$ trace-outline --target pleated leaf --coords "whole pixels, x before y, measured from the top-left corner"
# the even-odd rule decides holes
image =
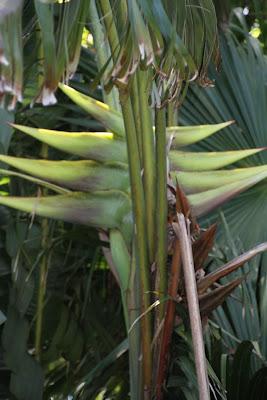
[[[23,2],[23,0],[9,0],[7,1],[1,2],[0,7],[0,22],[9,15],[17,11],[21,6]]]
[[[86,158],[88,158],[99,161],[118,162],[127,162],[126,146],[124,142],[118,140],[114,140],[113,134],[108,132],[67,132],[33,128],[20,125],[11,125],[15,128],[47,144],[60,150]]]
[[[1,1],[0,4],[0,90],[1,106],[5,106],[10,110],[14,110],[17,100],[22,102],[23,71],[22,36],[22,18],[23,0],[11,0],[9,1]]]
[[[180,151],[170,151],[169,156],[171,164],[171,169],[177,170],[196,171],[201,171],[218,169],[236,162],[246,157],[250,156],[259,152],[265,148],[260,148],[258,149],[253,149],[232,151],[218,152],[201,152],[197,153]]]
[[[253,353],[254,347],[252,342],[247,341],[243,341],[237,348],[236,352],[233,359],[232,370],[228,391],[230,399],[246,399],[249,391],[249,386],[250,380],[252,373],[252,363]],[[253,398],[248,399],[253,400]]]
[[[93,161],[58,161],[36,160],[5,156],[0,156],[0,160],[11,166],[40,178],[74,190],[83,191],[91,191],[115,189],[125,191],[129,190],[129,179],[127,167],[101,164]]]
[[[266,400],[265,399],[267,391],[267,367],[264,367],[259,370],[255,373],[250,381],[248,395],[248,399]]]
[[[88,0],[65,1],[55,7],[52,3],[57,1],[51,1],[33,0],[31,5],[20,0],[5,0],[0,2],[0,63],[1,67],[0,92],[4,106],[14,110],[17,101],[22,101],[23,75],[23,70],[28,58],[34,60],[26,68],[32,68],[26,72],[36,76],[36,64],[38,63],[39,76],[34,77],[39,88],[32,92],[32,97],[46,105],[53,104],[57,101],[54,92],[60,79],[68,80],[76,70],[80,55],[82,34],[88,11]],[[30,49],[29,56],[26,51],[23,58],[23,41],[25,37],[34,44]],[[22,30],[22,20],[27,32],[27,36]],[[28,8],[32,8],[29,14]]]
[[[217,134],[200,143],[194,145],[194,150],[207,151],[219,151],[229,149],[242,149],[267,146],[267,120],[266,116],[267,102],[266,84],[267,80],[266,67],[266,58],[259,41],[253,38],[248,32],[239,30],[236,37],[234,31],[228,31],[222,35],[220,44],[222,59],[222,66],[219,74],[215,70],[211,70],[211,76],[216,82],[215,88],[200,89],[192,85],[185,100],[179,112],[179,124],[185,125],[202,124],[214,124],[232,119],[237,122],[233,125],[225,128],[223,132]],[[244,249],[248,249],[252,246],[267,239],[266,225],[263,216],[267,214],[267,191],[266,184],[256,186],[227,203],[222,209],[228,226],[232,236],[241,240]],[[239,167],[250,167],[267,164],[267,152],[261,152],[249,158],[241,160],[238,164]],[[209,220],[219,219],[217,212],[209,216]],[[219,235],[223,234],[220,229]]]

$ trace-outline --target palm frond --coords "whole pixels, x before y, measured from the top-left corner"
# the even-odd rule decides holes
[[[31,49],[35,56],[34,65],[29,66],[33,72],[36,68],[36,59],[38,59],[39,67],[42,71],[42,75],[36,73],[35,91],[34,95],[36,99],[45,105],[54,104],[56,100],[54,93],[60,80],[67,81],[76,70],[80,54],[82,33],[88,12],[86,0],[63,2],[59,4],[49,4],[57,1],[48,1],[34,0],[35,12],[31,13],[32,24],[29,20],[25,21],[27,32],[23,37],[22,15],[24,8],[28,7],[28,2],[17,0],[11,0],[0,5],[0,63],[1,67],[0,74],[0,100],[2,105],[14,109],[17,101],[21,102],[23,98],[23,76],[24,62],[22,49],[24,42],[35,40],[35,43]]]
[[[139,66],[146,68],[151,67],[156,75],[151,93],[152,103],[161,106],[172,100],[178,101],[184,94],[185,82],[196,79],[200,83],[205,85],[210,83],[207,77],[207,68],[211,60],[218,61],[218,51],[216,17],[214,6],[211,0],[197,0],[190,4],[183,0],[171,4],[161,1],[148,2],[140,0],[128,1],[125,7],[126,22],[120,20],[119,7],[108,8],[106,3],[101,1],[102,16],[106,22],[106,31],[111,26],[110,19],[110,11],[114,13],[114,21],[117,21],[119,36],[113,35],[113,46],[114,66],[111,72],[108,86],[115,84],[121,88],[126,88],[133,75]],[[123,25],[123,30],[120,25]]]
[[[214,88],[200,89],[192,86],[189,91],[188,96],[180,112],[180,120],[181,124],[206,123],[214,123],[227,119],[234,119],[236,124],[225,128],[224,133],[208,138],[193,148],[209,151],[250,148],[256,146],[266,146],[267,141],[266,137],[267,125],[266,118],[267,96],[265,86],[267,79],[267,66],[265,57],[262,52],[259,42],[243,31],[243,40],[239,41],[231,30],[221,37],[222,68],[219,74],[213,69],[211,75],[216,84]],[[266,202],[266,186],[265,181],[234,199],[223,208],[225,217],[233,235],[240,238],[247,250],[252,245],[266,240],[266,231],[263,216],[267,213]],[[267,153],[263,151],[247,159],[241,160],[236,164],[240,167],[256,165],[263,165],[267,159]]]

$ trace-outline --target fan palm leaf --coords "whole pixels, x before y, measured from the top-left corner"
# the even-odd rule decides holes
[[[226,128],[223,135],[219,134],[198,144],[199,151],[212,151],[246,148],[261,146],[266,146],[267,140],[266,132],[267,128],[266,118],[267,96],[265,85],[267,77],[267,66],[265,57],[262,52],[259,42],[243,31],[246,40],[239,42],[232,31],[229,31],[221,37],[222,69],[220,74],[213,70],[211,77],[217,82],[214,88],[199,89],[195,87],[190,88],[189,95],[180,111],[180,120],[182,124],[203,123],[215,123],[223,119],[234,119],[237,123]],[[266,239],[266,230],[263,216],[267,213],[266,193],[266,185],[265,181],[239,196],[226,205],[223,210],[232,235],[241,239],[245,248]],[[260,168],[267,160],[267,153],[263,152],[254,155],[250,158],[239,161],[237,165],[241,167],[256,165]],[[191,113],[192,106],[196,112]]]
[[[214,7],[211,0],[196,0],[189,4],[183,0],[175,2],[134,0],[120,2],[100,0],[98,10],[103,18],[113,60],[113,67],[105,77],[109,86],[118,85],[122,115],[107,105],[85,96],[66,86],[60,85],[63,92],[103,124],[107,132],[67,132],[37,129],[15,124],[16,129],[50,146],[73,155],[75,161],[56,161],[32,160],[2,156],[0,160],[31,175],[27,177],[52,189],[56,183],[56,191],[64,190],[62,194],[55,195],[49,191],[36,197],[0,197],[0,203],[33,214],[96,227],[109,238],[113,272],[121,288],[126,325],[129,335],[131,389],[134,399],[147,398],[151,395],[152,369],[152,334],[150,294],[154,288],[150,275],[151,264],[156,261],[159,273],[156,278],[155,293],[159,293],[159,312],[156,316],[156,326],[162,318],[167,284],[166,264],[167,206],[166,196],[167,184],[166,141],[169,140],[170,168],[182,169],[178,160],[187,159],[185,170],[211,170],[225,166],[262,151],[263,146],[239,149],[232,153],[217,153],[215,157],[204,152],[197,168],[191,153],[179,151],[180,147],[194,143],[229,125],[220,121],[219,125],[198,128],[194,126],[188,129],[172,127],[166,133],[164,104],[171,102],[179,103],[185,94],[189,80],[194,80],[205,86],[211,84],[206,75],[209,60],[217,61],[217,33]],[[76,57],[79,52],[76,48],[86,16],[86,1],[63,1],[62,5],[36,1],[34,19],[41,31],[34,31],[38,39],[38,58],[44,75],[40,80],[38,100],[47,105],[55,102],[54,91],[59,80],[66,78],[75,70]],[[221,186],[191,194],[189,199],[199,214],[206,212],[238,192],[256,184],[260,180],[265,178],[265,171],[252,170],[245,176],[236,175],[237,181],[223,182]],[[71,324],[64,337],[63,351],[68,351],[78,324]],[[227,293],[239,284],[240,280],[235,280],[231,286],[226,285],[216,292],[220,295],[220,303]],[[152,104],[156,106],[155,119],[155,131],[153,132],[153,116],[149,107],[149,96]],[[202,299],[205,305],[208,312],[215,298],[208,297]],[[141,320],[142,338],[142,352],[139,337],[139,320]],[[79,15],[79,26],[74,26],[73,15]],[[143,382],[140,383],[140,359],[142,359]],[[156,198],[150,212],[150,199],[155,193]],[[155,231],[157,236],[157,252],[153,247]],[[144,184],[141,178],[144,167]],[[173,150],[171,141],[178,149]]]

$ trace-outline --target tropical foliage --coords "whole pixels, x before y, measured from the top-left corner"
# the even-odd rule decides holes
[[[213,71],[212,76],[216,83],[215,88],[205,89],[199,92],[197,88],[192,88],[180,112],[180,122],[185,123],[215,123],[223,119],[234,119],[237,123],[224,130],[224,135],[218,135],[201,143],[201,150],[215,151],[219,149],[239,148],[248,148],[252,146],[266,146],[266,120],[265,115],[266,93],[264,86],[266,79],[266,61],[258,42],[243,29],[243,35],[247,40],[240,43],[232,31],[221,37],[222,67],[220,74]],[[262,216],[266,214],[265,189],[266,184],[262,184],[249,191],[246,195],[242,195],[227,205],[224,211],[227,222],[234,237],[239,237],[246,248],[265,239],[266,233]],[[266,151],[252,158],[239,162],[238,166],[242,167],[254,164],[261,166],[266,162]],[[193,106],[196,112],[190,115]]]
[[[201,323],[207,325],[208,317],[236,287],[242,292],[243,273],[226,278],[252,257],[266,249],[265,243],[239,257],[235,251],[233,259],[217,269],[204,272],[205,261],[213,246],[215,231],[214,225],[206,231],[199,230],[195,217],[205,215],[234,196],[252,187],[257,190],[263,186],[267,171],[266,164],[256,165],[258,159],[264,160],[264,142],[243,140],[236,146],[234,141],[223,152],[220,145],[213,151],[196,152],[189,148],[219,141],[221,129],[234,131],[233,116],[223,115],[212,124],[196,124],[197,108],[188,105],[192,97],[191,93],[181,113],[193,119],[189,126],[176,126],[175,107],[183,102],[191,81],[207,87],[212,83],[207,73],[211,59],[216,67],[219,61],[215,10],[211,0],[198,0],[189,6],[186,2],[108,1],[90,1],[88,16],[87,2],[15,1],[0,6],[7,19],[0,19],[1,94],[3,104],[11,109],[21,100],[24,73],[24,102],[17,106],[16,123],[5,129],[0,162],[15,169],[2,169],[3,184],[10,183],[0,203],[23,212],[15,219],[4,220],[3,242],[11,268],[5,265],[0,275],[12,283],[8,302],[6,288],[1,291],[4,300],[0,322],[4,323],[2,343],[5,364],[11,372],[10,391],[17,399],[66,398],[70,395],[78,399],[99,398],[127,398],[129,390],[125,353],[128,349],[131,399],[144,399],[180,396],[190,399],[189,370],[198,375],[191,395],[209,399],[208,374],[214,390],[225,396],[223,388],[215,374],[215,370],[232,397],[239,390],[223,378],[227,368],[221,371],[206,363]],[[223,338],[236,335],[226,327],[237,311],[231,299],[215,312],[215,324],[222,321]],[[245,59],[247,53],[261,73],[264,69],[261,53],[249,39],[237,53]],[[55,93],[59,81],[66,82],[75,72],[81,51],[81,60],[70,86],[60,83],[59,104],[47,109],[36,106],[31,110],[27,105],[39,100],[45,105],[56,103]],[[264,381],[264,371],[260,370],[249,385],[252,394],[257,390],[255,382]],[[11,150],[15,156],[7,155],[12,128],[27,135],[17,134]],[[81,49],[82,33],[87,34],[93,33],[93,44]],[[175,356],[169,359],[173,331]],[[251,369],[248,381],[263,364]],[[3,118],[13,120],[12,115],[3,110]],[[38,141],[42,143],[40,151],[33,151]],[[232,39],[232,47],[239,48],[238,40]],[[24,212],[32,214],[29,223]],[[199,89],[201,94],[212,89]],[[46,217],[40,222],[36,216]],[[239,349],[233,362],[239,358]],[[102,248],[106,262],[100,254]],[[241,336],[240,340],[253,338]]]

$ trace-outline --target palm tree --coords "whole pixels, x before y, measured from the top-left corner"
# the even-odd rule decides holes
[[[213,3],[209,0],[198,0],[190,6],[184,1],[179,2],[115,1],[100,0],[97,4],[91,0],[90,13],[99,65],[100,73],[96,78],[113,94],[105,97],[106,103],[99,102],[63,84],[58,85],[63,92],[105,126],[108,132],[87,132],[75,133],[47,130],[14,125],[15,128],[49,145],[82,158],[77,161],[30,160],[6,156],[0,156],[0,160],[31,175],[23,174],[23,178],[32,180],[46,188],[40,198],[0,197],[1,204],[39,215],[96,227],[109,236],[111,267],[120,287],[126,328],[128,333],[131,386],[131,399],[150,399],[156,390],[159,400],[162,394],[158,379],[158,366],[168,291],[167,253],[168,249],[167,224],[168,218],[167,183],[172,187],[169,174],[175,179],[178,170],[191,171],[197,169],[207,171],[229,165],[247,156],[258,153],[261,149],[253,149],[212,154],[198,154],[196,159],[193,153],[179,150],[184,146],[197,142],[229,124],[223,123],[212,126],[190,127],[175,127],[175,106],[181,103],[186,93],[189,82],[194,80],[204,86],[211,83],[206,75],[210,60],[218,61],[216,18]],[[60,79],[67,80],[76,67],[83,25],[87,15],[86,1],[50,5],[36,0],[34,13],[31,2],[26,2],[23,9],[29,11],[33,28],[30,33],[39,41],[34,55],[41,65],[43,76],[38,83],[36,99],[45,105],[55,103],[54,92]],[[210,190],[202,188],[200,193],[189,195],[188,199],[196,216],[206,213],[227,199],[253,185],[266,177],[267,167],[263,166],[260,170],[254,168],[241,170],[236,178],[218,184]],[[2,79],[4,83],[2,93],[4,103],[12,107],[16,100],[21,100],[22,74],[17,81],[16,69],[22,71],[21,35],[17,35],[13,51],[6,47],[13,32],[11,25],[0,19],[0,37],[2,64],[12,64],[12,85],[9,81],[8,69],[3,65]],[[176,220],[184,269],[191,243],[182,227],[185,220],[181,217]],[[2,7],[20,33],[21,2],[14,1]],[[208,398],[209,394],[205,371],[199,371],[200,398]],[[39,293],[40,303],[38,309],[42,311],[45,294],[44,286],[40,284]],[[196,287],[192,297],[199,317]],[[39,319],[38,340],[39,344],[43,320]],[[5,171],[6,175],[19,175],[19,173]],[[51,190],[58,195],[45,195]],[[99,41],[102,33],[105,45]],[[190,188],[191,177],[186,180]],[[46,236],[46,227],[44,222],[43,231]],[[42,350],[38,348],[39,357]]]

